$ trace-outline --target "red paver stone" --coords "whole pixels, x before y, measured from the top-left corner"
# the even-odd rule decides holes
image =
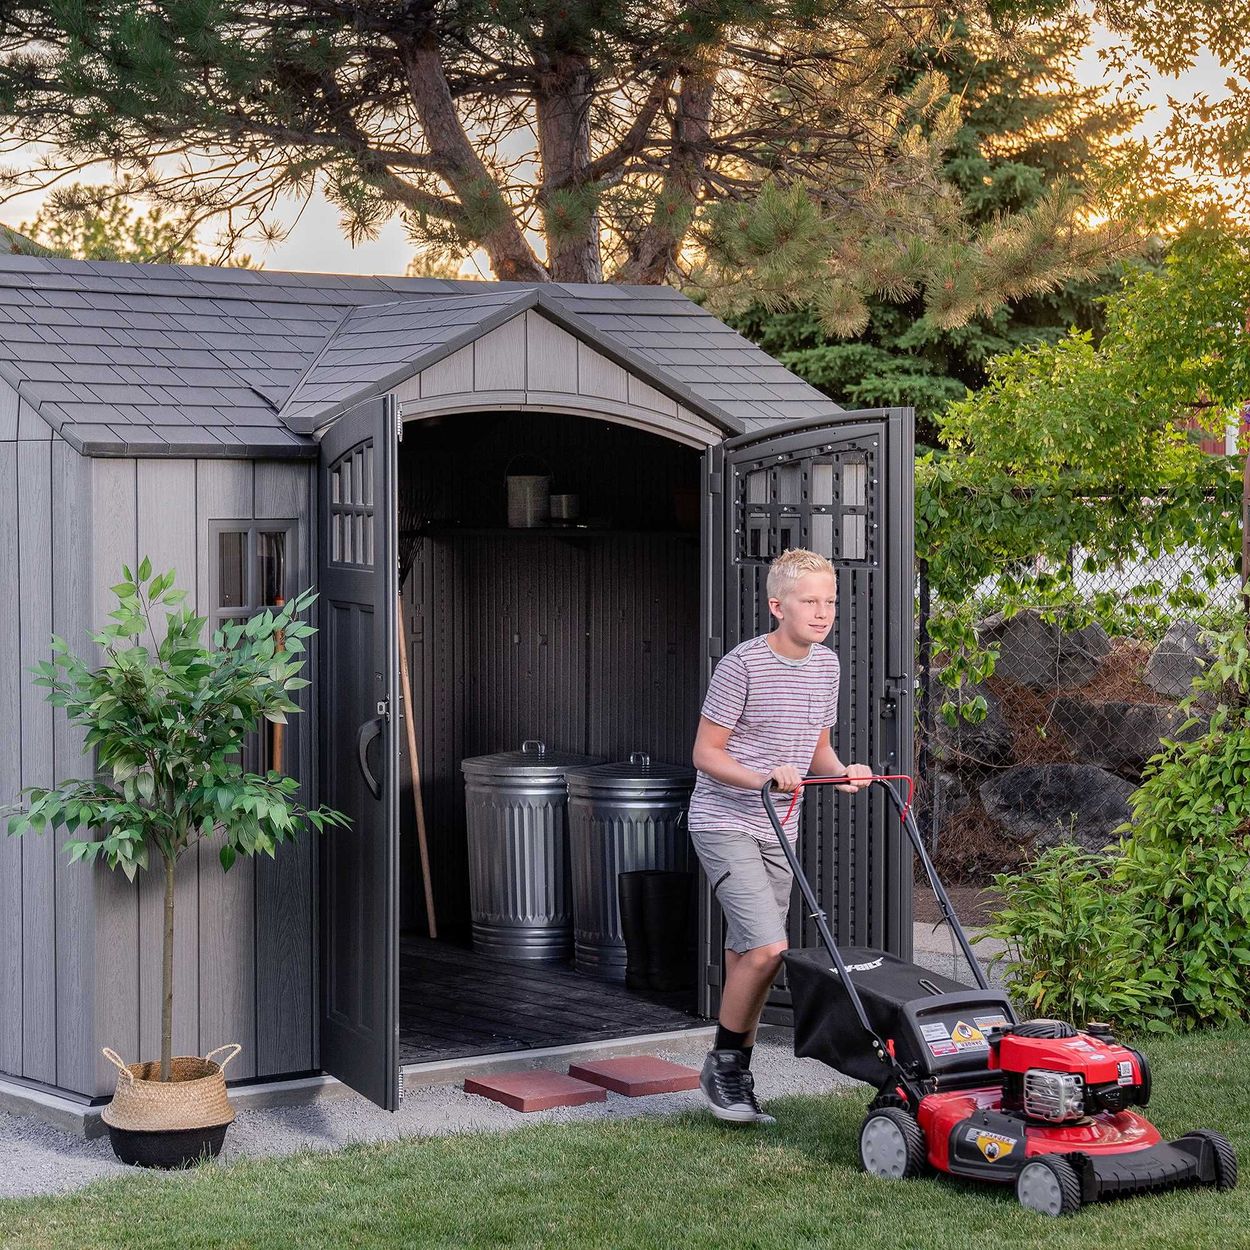
[[[606,1101],[606,1092],[601,1086],[555,1072],[538,1070],[465,1079],[464,1091],[495,1100],[517,1111],[528,1112],[544,1110],[559,1106],[573,1106],[591,1102]]]
[[[633,1097],[695,1089],[699,1084],[699,1070],[653,1056],[636,1056],[571,1065],[569,1071],[570,1076],[599,1085],[619,1093]]]

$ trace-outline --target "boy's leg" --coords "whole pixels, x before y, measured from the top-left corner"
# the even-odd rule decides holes
[[[787,948],[785,920],[792,882],[789,866],[779,846],[773,854],[748,834],[735,831],[692,832],[692,840],[727,921],[726,958],[717,1041],[704,1066],[701,1084],[717,1117],[740,1122],[773,1122],[758,1106],[749,1069],[750,1050],[763,1006],[780,966],[780,954]]]

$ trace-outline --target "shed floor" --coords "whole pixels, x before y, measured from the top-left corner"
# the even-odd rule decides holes
[[[400,1063],[406,1064],[593,1041],[701,1026],[708,1023],[695,1014],[696,991],[642,994],[574,971],[571,966],[517,963],[478,953],[466,946],[405,934],[400,942]]]

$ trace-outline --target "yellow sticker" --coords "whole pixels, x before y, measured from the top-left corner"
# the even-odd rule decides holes
[[[995,1162],[1011,1154],[1017,1143],[1017,1139],[986,1132],[979,1132],[976,1136],[975,1141],[977,1146],[988,1162]]]
[[[981,1046],[986,1045],[984,1034],[978,1028],[963,1021],[958,1021],[951,1030],[951,1038],[959,1046]]]

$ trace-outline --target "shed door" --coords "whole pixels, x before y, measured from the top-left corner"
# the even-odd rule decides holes
[[[704,596],[709,610],[707,677],[720,654],[772,627],[765,591],[769,562],[787,548],[806,547],[829,557],[838,573],[838,603],[834,629],[828,641],[842,661],[839,713],[833,740],[840,759],[891,773],[911,772],[914,623],[913,412],[909,409],[855,411],[732,439],[708,455],[710,520],[721,523],[712,545]],[[873,946],[909,957],[911,948],[911,857],[900,825],[875,787],[856,797],[824,788],[807,792],[799,855],[839,943]],[[707,948],[705,1010],[716,1011],[723,958],[721,918],[710,897],[705,898],[703,938]],[[790,911],[790,945],[816,946],[819,938],[796,887]],[[769,1001],[768,1020],[788,1021],[789,992],[780,982]]]
[[[385,1109],[398,1106],[398,755],[396,725],[397,694],[396,419],[390,397],[361,405],[341,417],[322,439],[319,471],[320,767],[322,801],[352,817],[352,827],[330,831],[321,839],[321,939],[322,989],[320,1047],[321,1067]]]

